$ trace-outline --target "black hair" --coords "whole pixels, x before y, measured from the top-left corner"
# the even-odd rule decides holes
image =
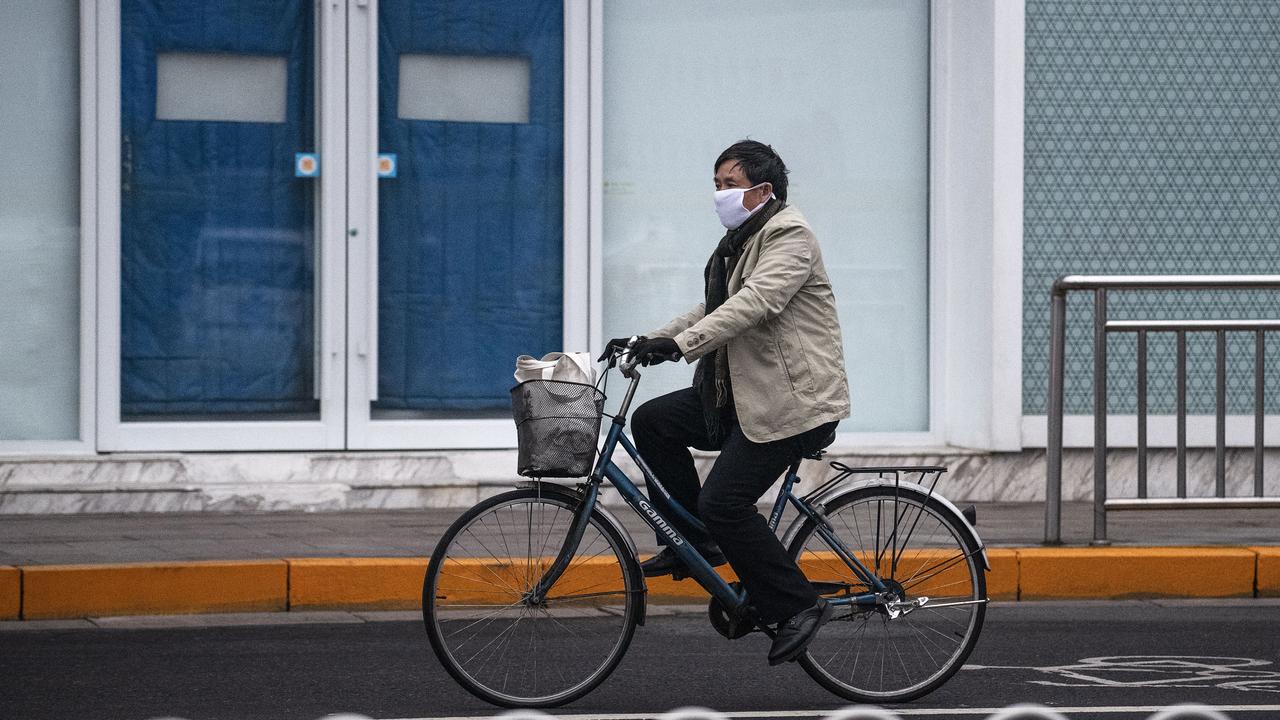
[[[713,173],[726,161],[736,161],[743,171],[748,181],[754,186],[767,181],[772,185],[774,194],[783,202],[787,200],[788,178],[788,170],[781,158],[771,146],[754,140],[742,140],[732,145],[721,153],[717,159],[713,168]]]

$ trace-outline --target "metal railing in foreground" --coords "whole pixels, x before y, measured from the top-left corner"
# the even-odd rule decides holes
[[[745,713],[721,712],[706,707],[682,707],[662,713],[647,714],[637,713],[574,715],[575,720],[593,716],[604,720],[648,720],[733,720],[744,717],[756,718],[771,716],[768,711],[753,711]],[[1086,707],[1068,707],[1052,708],[1042,705],[1029,703],[1013,705],[1000,709],[963,708],[965,716],[988,712],[987,720],[1069,720],[1067,713],[1089,713],[1098,709]],[[1198,704],[1172,705],[1151,713],[1146,720],[1231,720],[1228,716],[1215,707]],[[804,714],[799,716],[818,718],[822,720],[903,720],[899,714],[874,706],[858,705],[834,710],[824,716]],[[491,720],[558,720],[557,716],[533,709],[515,709],[492,716]],[[345,713],[324,716],[318,720],[374,720],[364,715]],[[914,716],[923,713],[940,716],[945,710],[934,712],[929,709],[913,709],[904,712]],[[795,711],[779,711],[778,717],[797,716]],[[1103,708],[1106,713],[1116,712],[1117,708]],[[1134,708],[1145,714],[1145,708]],[[163,720],[181,720],[176,718],[167,718]],[[1251,710],[1259,706],[1247,706]]]
[[[1108,291],[1183,290],[1280,290],[1280,275],[1066,276],[1059,277],[1052,287],[1048,414],[1045,544],[1061,543],[1062,470],[1066,315],[1067,293],[1074,291],[1092,291],[1094,295],[1093,371],[1094,409],[1093,478],[1094,482],[1093,543],[1106,544],[1106,509],[1146,509],[1180,507],[1280,507],[1280,497],[1264,497],[1263,480],[1266,333],[1280,330],[1280,320],[1169,321],[1165,320],[1107,321]],[[1137,333],[1137,499],[1107,499],[1107,339],[1110,333]],[[1216,337],[1216,390],[1215,495],[1211,498],[1188,498],[1186,478],[1186,391],[1187,387],[1186,346],[1187,333],[1212,332]],[[1176,334],[1176,450],[1177,462],[1176,498],[1149,498],[1147,494],[1147,346],[1148,334],[1166,332]],[[1254,484],[1252,497],[1226,497],[1226,337],[1228,332],[1250,332],[1255,338],[1254,414]]]
[[[1069,720],[1067,713],[1089,713],[1097,709],[1088,707],[1052,708],[1042,705],[1029,703],[1013,705],[1000,709],[963,708],[964,714],[987,713],[987,720]],[[742,717],[767,717],[772,714],[767,711],[755,711],[747,713],[723,713],[706,707],[684,707],[651,716],[634,713],[616,716],[604,714],[596,716],[602,718],[625,717],[629,720],[651,717],[655,720],[735,720]],[[1228,716],[1214,707],[1198,704],[1183,704],[1152,711],[1147,720],[1230,720]],[[902,720],[902,716],[892,711],[874,706],[860,705],[846,707],[829,712],[820,720]],[[555,716],[535,710],[512,710],[496,716],[493,720],[556,720]],[[943,716],[947,711],[915,708],[903,712],[912,716],[926,713],[930,715]],[[326,720],[369,720],[360,716],[326,718]],[[777,716],[794,716],[798,713],[782,711]],[[1104,708],[1104,712],[1114,712],[1117,708]],[[1145,715],[1145,709],[1135,708]]]

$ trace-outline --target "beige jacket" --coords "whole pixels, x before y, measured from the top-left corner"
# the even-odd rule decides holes
[[[690,364],[717,347],[727,346],[733,394],[740,426],[747,439],[759,443],[782,439],[850,415],[850,402],[835,300],[814,233],[798,210],[787,206],[745,241],[742,254],[728,277],[727,300],[708,316],[702,303],[647,336],[673,338]]]

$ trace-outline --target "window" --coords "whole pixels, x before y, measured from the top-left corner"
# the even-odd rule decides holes
[[[419,54],[402,54],[400,59],[398,116],[403,119],[460,122],[529,123],[530,64],[528,58],[512,57],[462,56]]]
[[[162,120],[190,120],[279,123],[285,121],[287,68],[285,57],[208,53],[161,53],[156,58],[157,86],[156,117]]]
[[[854,411],[842,431],[904,432],[929,430],[928,259],[929,2],[820,2],[782,5],[755,0],[733,3],[646,2],[608,2],[604,10],[604,336],[610,337],[652,330],[702,299],[704,264],[723,232],[712,209],[712,162],[727,145],[747,137],[772,144],[791,169],[790,201],[805,214],[817,233],[838,302]],[[687,385],[688,370],[651,373],[642,391],[646,398]]]
[[[0,3],[0,100],[0,306],[9,310],[0,314],[0,440],[66,440],[79,438],[79,235],[79,126],[78,17],[76,0],[24,0]]]

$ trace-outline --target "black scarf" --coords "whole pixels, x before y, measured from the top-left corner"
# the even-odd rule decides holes
[[[705,285],[705,315],[711,315],[727,298],[727,285],[730,269],[736,265],[747,239],[761,229],[768,220],[786,206],[774,197],[738,228],[726,232],[707,263],[704,273]],[[699,392],[708,436],[714,446],[719,446],[724,438],[723,414],[727,414],[732,402],[732,395],[726,346],[722,345],[701,358],[695,371],[693,385]]]

